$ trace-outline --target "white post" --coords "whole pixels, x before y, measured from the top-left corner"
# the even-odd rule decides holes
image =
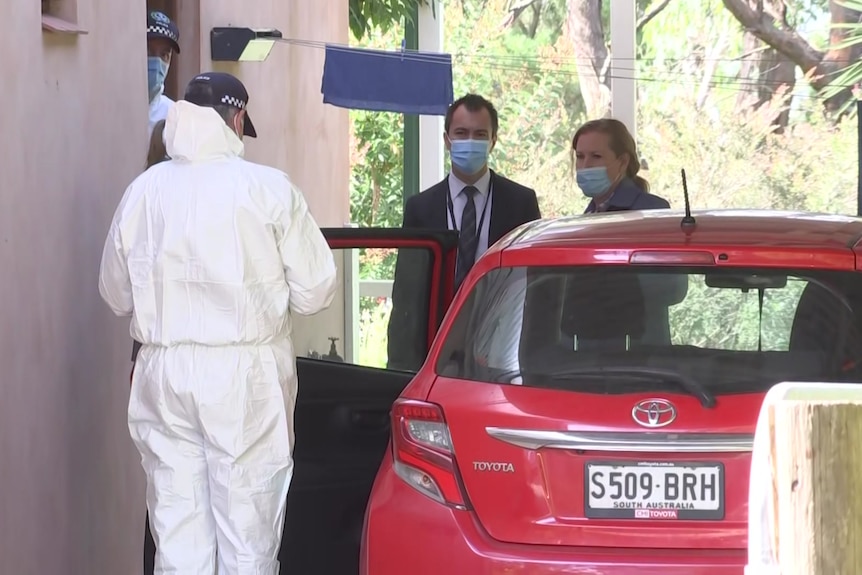
[[[348,363],[357,363],[358,357],[358,349],[361,340],[360,319],[360,292],[359,249],[341,249],[342,265],[344,305],[343,311],[344,327],[342,346],[344,361]]]
[[[443,116],[420,116],[419,122],[420,140],[419,180],[420,184],[420,190],[425,190],[443,179],[444,173],[444,167]],[[432,5],[420,5],[418,13],[418,47],[419,51],[438,52],[443,52],[443,15],[444,3],[437,0],[430,0],[435,3],[432,11]]]
[[[343,311],[344,327],[342,347],[344,360],[348,363],[358,363],[358,349],[361,341],[360,318],[360,298],[361,292],[359,266],[359,249],[343,249],[343,250],[334,250],[335,254],[340,251],[343,259],[341,268],[343,277],[344,303]],[[358,224],[345,224],[345,228],[358,228]]]
[[[635,73],[636,63],[636,21],[635,0],[614,0],[610,5],[611,64],[609,70],[612,102],[611,107],[613,117],[623,122],[637,142],[636,125],[636,77]]]

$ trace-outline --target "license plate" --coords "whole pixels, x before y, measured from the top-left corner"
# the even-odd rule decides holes
[[[665,462],[632,462],[594,461],[585,464],[585,516],[589,518],[662,519],[675,520],[722,520],[725,514],[724,493],[725,480],[724,465],[719,463]]]

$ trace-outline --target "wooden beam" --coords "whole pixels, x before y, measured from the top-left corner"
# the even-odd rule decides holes
[[[779,402],[771,406],[770,420],[773,427],[771,453],[775,473],[776,539],[781,575],[830,575],[862,573],[862,432],[862,402],[834,400],[794,400]]]

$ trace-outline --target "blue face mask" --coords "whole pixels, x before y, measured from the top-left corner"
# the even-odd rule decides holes
[[[607,172],[606,167],[602,166],[597,167],[578,169],[576,175],[577,184],[585,196],[592,199],[601,196],[609,190],[612,184]]]
[[[148,57],[148,87],[149,101],[152,101],[159,93],[163,85],[169,69],[169,64],[159,57]]]
[[[453,166],[465,174],[472,175],[480,171],[487,163],[490,145],[490,141],[486,140],[477,140],[468,139],[464,140],[451,140],[450,158]]]

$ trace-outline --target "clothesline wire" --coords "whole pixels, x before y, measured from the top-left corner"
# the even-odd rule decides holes
[[[480,65],[487,69],[521,73],[530,72],[555,76],[578,77],[578,72],[555,68],[545,68],[534,65],[538,62],[562,62],[568,57],[546,57],[526,58],[477,54],[453,54],[424,52],[415,50],[391,51],[373,48],[360,48],[311,40],[279,39],[283,43],[317,49],[327,49],[337,52],[354,52],[358,50],[372,51],[380,57],[398,59],[405,61],[449,65],[452,60],[457,61],[482,58],[488,62]],[[649,70],[649,75],[637,75],[643,71],[634,68],[612,65],[606,75],[607,79],[633,79],[639,82],[674,84],[682,84],[677,78],[689,79],[689,84],[700,86],[704,82],[692,72],[656,69]],[[759,92],[766,87],[780,88],[786,84],[780,81],[747,79],[723,75],[713,75],[707,85],[711,87],[742,92]],[[793,97],[820,100],[827,99],[819,94],[802,94],[793,91]],[[855,86],[832,84],[844,88],[852,88]],[[679,59],[675,62],[685,62],[689,59]],[[649,61],[641,59],[635,62]]]
[[[275,41],[285,44],[337,51],[349,52],[360,50],[377,52],[383,57],[389,57],[412,61],[416,61],[440,64],[446,63],[446,57],[459,58],[469,58],[495,60],[507,60],[515,62],[563,61],[573,63],[591,61],[591,58],[572,56],[523,56],[480,53],[448,53],[396,48],[389,50],[382,48],[353,46],[345,44],[303,39],[282,38]],[[741,63],[754,54],[749,53],[734,57],[715,58],[696,56],[691,56],[683,58],[643,57],[627,58],[615,57],[612,59],[621,62],[655,62],[666,63],[701,62],[730,62]],[[758,62],[779,64],[789,62],[783,58],[760,58]],[[852,64],[858,62],[858,59],[829,59],[830,64]]]
[[[605,76],[609,79],[633,79],[637,82],[683,86],[690,86],[694,88],[700,88],[704,83],[702,78],[681,72],[667,72],[659,71],[655,74],[675,76],[670,78],[632,74],[618,75],[610,73]],[[763,82],[734,78],[726,80],[719,76],[715,76],[707,82],[708,87],[737,92],[748,93],[759,93],[765,87],[780,88],[783,84],[776,82]],[[527,70],[517,67],[498,64],[484,64],[483,69],[511,72],[538,72],[544,75],[569,77],[573,79],[579,78],[577,72],[557,69],[538,69]],[[827,100],[824,96],[816,94],[801,94],[793,91],[792,97],[814,100]]]
[[[632,79],[638,82],[673,85],[688,85],[699,89],[704,83],[703,79],[692,72],[654,69],[647,72],[630,67],[612,66],[604,77],[608,79]],[[759,93],[765,88],[781,88],[787,84],[777,81],[748,79],[724,75],[716,74],[711,76],[707,84],[711,88],[744,93]],[[510,72],[539,74],[552,77],[567,77],[577,80],[578,75],[576,71],[538,66],[525,67],[514,62],[498,62],[486,55],[487,62],[468,64],[483,67],[483,69]],[[382,50],[372,50],[381,57],[402,59],[406,61],[441,64],[449,64],[449,59],[443,60],[448,54],[435,54],[406,50],[402,53]],[[281,39],[285,43],[319,49],[327,48],[340,52],[354,52],[356,48],[343,45],[334,45],[317,41]],[[795,91],[791,94],[795,98],[824,101],[825,97],[817,94],[802,94]],[[476,55],[456,55],[454,61],[468,60]],[[531,65],[539,59],[531,59]],[[546,59],[554,62],[555,57]],[[852,88],[850,84],[841,87]]]

